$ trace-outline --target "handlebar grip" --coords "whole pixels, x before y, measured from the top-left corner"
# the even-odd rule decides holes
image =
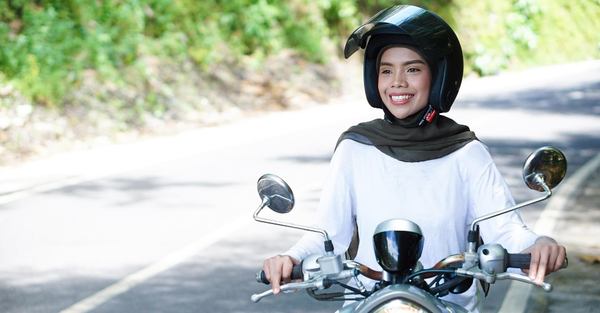
[[[507,254],[507,267],[511,268],[528,269],[529,269],[530,264],[531,260],[531,254],[527,253],[528,254],[509,254],[511,253]]]
[[[293,266],[291,276],[291,280],[301,280],[304,278],[302,268],[302,261],[300,264],[296,265]]]
[[[303,279],[302,263],[293,266],[291,276],[291,280],[299,280]],[[269,285],[271,283],[270,282],[267,278],[265,273],[262,269],[261,271],[257,273],[256,278],[257,282],[262,283]]]
[[[267,284],[267,285],[270,284],[269,280],[268,280],[264,271],[265,270],[261,270],[261,271],[257,273],[256,278],[257,282]]]

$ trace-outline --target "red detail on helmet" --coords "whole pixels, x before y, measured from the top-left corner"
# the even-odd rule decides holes
[[[434,109],[430,111],[426,114],[425,119],[428,123],[432,123],[431,122],[434,118],[438,112]]]

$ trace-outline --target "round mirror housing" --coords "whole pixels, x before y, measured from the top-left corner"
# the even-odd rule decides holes
[[[531,189],[539,191],[545,191],[543,184],[544,182],[547,187],[551,189],[558,185],[562,181],[566,174],[567,166],[566,156],[557,148],[549,146],[545,146],[538,149],[531,154],[527,159],[523,167],[523,178],[528,187]]]
[[[294,205],[294,196],[292,191],[288,184],[284,180],[277,176],[272,174],[265,174],[258,179],[257,188],[260,198],[267,201],[267,206],[272,210],[278,213],[287,213],[291,211]]]

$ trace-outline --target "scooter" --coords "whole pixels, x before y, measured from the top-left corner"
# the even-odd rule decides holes
[[[468,312],[465,308],[439,298],[451,293],[461,293],[469,289],[474,280],[479,281],[486,293],[490,285],[500,280],[513,280],[538,286],[535,282],[527,276],[506,271],[510,268],[524,269],[529,267],[531,254],[510,254],[499,244],[481,244],[478,223],[547,199],[552,195],[552,189],[560,183],[566,174],[567,163],[564,154],[556,148],[547,146],[536,150],[527,159],[523,167],[523,179],[530,189],[544,192],[543,196],[475,219],[470,226],[466,251],[460,254],[448,256],[429,269],[424,269],[418,261],[423,247],[423,235],[418,225],[406,219],[395,219],[384,221],[378,225],[373,236],[376,258],[383,271],[376,271],[366,266],[333,253],[333,245],[325,230],[267,219],[258,215],[265,206],[278,213],[289,213],[295,204],[292,190],[284,180],[274,174],[265,174],[258,179],[257,187],[261,202],[254,214],[254,219],[259,222],[319,233],[324,237],[325,255],[311,255],[293,268],[291,282],[280,286],[283,293],[301,290],[306,290],[309,295],[318,300],[357,300],[341,308],[339,313],[426,312],[436,313],[451,312]],[[378,282],[368,291],[358,278],[360,274]],[[274,293],[270,290],[252,295],[251,300],[256,302]],[[270,284],[261,270],[257,275],[257,282]],[[543,282],[539,287],[548,292],[552,291],[552,285]],[[328,292],[332,286],[342,286],[342,292]],[[566,260],[563,268],[567,266]]]

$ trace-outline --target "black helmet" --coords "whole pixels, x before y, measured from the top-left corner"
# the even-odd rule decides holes
[[[407,45],[415,48],[425,58],[432,72],[432,79],[429,97],[429,106],[439,112],[448,112],[457,95],[462,80],[463,70],[463,59],[461,47],[456,35],[447,23],[437,15],[419,7],[407,5],[398,5],[381,11],[353,32],[347,40],[344,51],[345,59],[349,57],[360,48],[365,49],[364,72],[364,82],[366,97],[372,107],[386,109],[379,95],[377,84],[378,79],[377,66],[377,59],[383,48],[393,45]]]

